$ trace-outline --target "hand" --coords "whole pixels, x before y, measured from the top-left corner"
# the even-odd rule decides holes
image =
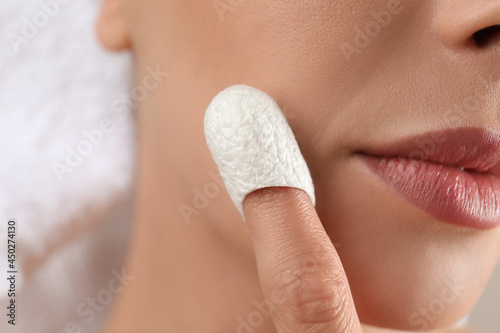
[[[301,190],[289,187],[268,187],[249,193],[242,204],[256,256],[261,287],[272,317],[278,332],[283,333],[327,332],[332,333],[354,333],[363,332],[357,315],[347,279],[339,257],[320,220],[308,195]]]

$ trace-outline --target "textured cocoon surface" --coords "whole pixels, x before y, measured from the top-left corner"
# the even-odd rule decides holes
[[[301,153],[293,133],[283,113],[275,101],[267,94],[255,88],[244,85],[236,85],[228,88],[219,93],[213,100],[206,111],[204,122],[206,140],[212,155],[217,165],[228,192],[234,204],[243,216],[242,203],[247,194],[260,188],[281,186],[298,188],[304,190],[315,204],[314,188],[308,167]]]

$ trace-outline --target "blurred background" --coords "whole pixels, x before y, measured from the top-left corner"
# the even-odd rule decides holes
[[[122,276],[130,228],[135,145],[133,116],[126,101],[131,83],[131,57],[129,53],[110,54],[101,49],[94,36],[94,23],[101,0],[33,0],[15,1],[9,0],[0,2],[0,157],[0,250],[0,308],[7,309],[7,283],[6,236],[8,219],[16,220],[16,275],[17,321],[15,326],[8,325],[4,310],[1,315],[0,332],[45,333],[98,332],[119,291],[117,279]]]

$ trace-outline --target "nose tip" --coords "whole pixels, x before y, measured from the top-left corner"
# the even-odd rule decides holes
[[[438,38],[446,45],[451,48],[469,47],[488,48],[495,48],[500,46],[500,0],[442,0],[435,14],[433,25],[433,29]]]

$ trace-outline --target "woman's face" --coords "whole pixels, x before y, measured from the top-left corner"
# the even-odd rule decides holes
[[[165,154],[176,154],[201,163],[187,167],[186,174],[200,165],[213,165],[204,142],[202,122],[205,109],[216,94],[230,85],[242,83],[257,87],[275,98],[287,117],[311,171],[315,186],[318,213],[342,259],[362,322],[402,329],[427,329],[452,323],[465,315],[479,295],[500,255],[500,227],[481,231],[444,222],[438,215],[415,205],[408,197],[412,189],[397,191],[391,189],[406,186],[394,180],[390,185],[375,174],[358,152],[370,152],[388,144],[427,133],[456,128],[471,127],[500,131],[499,84],[500,73],[499,32],[495,28],[476,33],[482,29],[500,24],[500,2],[495,0],[440,0],[428,1],[406,0],[271,1],[257,0],[124,0],[124,11],[136,60],[138,81],[145,68],[159,66],[169,73],[168,79],[140,107],[140,121],[152,131],[165,146]],[[449,144],[447,135],[440,133],[423,141],[423,152],[429,153]],[[413,191],[420,191],[424,202],[426,191],[414,184]],[[500,202],[499,194],[490,191],[488,195]],[[194,176],[193,187],[203,182]]]

